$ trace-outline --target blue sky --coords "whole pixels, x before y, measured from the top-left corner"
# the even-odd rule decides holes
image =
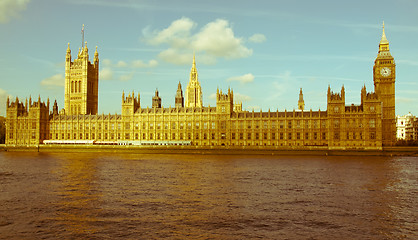
[[[0,0],[0,115],[5,115],[5,100],[7,96],[23,99],[29,96],[56,99],[61,110],[64,104],[64,61],[68,42],[74,58],[81,44],[81,26],[85,23],[85,35],[91,61],[97,45],[100,60],[99,95],[99,113],[121,113],[121,91],[141,93],[141,107],[151,106],[151,99],[157,87],[164,107],[174,106],[174,99],[178,82],[182,83],[184,92],[187,85],[194,51],[196,55],[197,68],[203,93],[203,104],[214,106],[216,102],[214,96],[218,87],[226,92],[229,86],[234,90],[235,100],[243,102],[243,108],[249,110],[292,110],[297,107],[299,89],[303,88],[306,109],[326,110],[326,92],[329,84],[334,92],[339,91],[343,84],[346,90],[346,105],[359,104],[361,87],[365,84],[368,91],[374,91],[372,70],[382,32],[382,21],[385,21],[385,29],[396,64],[396,115],[418,114],[418,9],[418,0],[346,1],[325,0],[313,1],[233,1],[179,1],[91,0]]]

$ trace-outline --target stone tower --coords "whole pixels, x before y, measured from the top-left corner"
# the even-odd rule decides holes
[[[184,107],[184,99],[182,90],[181,85],[181,84],[179,81],[178,87],[175,98],[175,107],[178,108]]]
[[[69,42],[66,54],[65,73],[65,114],[69,115],[88,114],[96,115],[98,111],[98,88],[99,60],[96,46],[93,63],[90,62],[88,53],[87,42],[85,44],[79,51],[76,59],[72,61],[71,51]]]
[[[378,94],[380,98],[382,106],[382,141],[383,145],[389,146],[394,144],[396,137],[396,126],[395,103],[395,62],[389,50],[389,43],[385,35],[384,22],[383,27],[382,36],[379,45],[379,49],[378,53],[373,69],[373,74],[375,90],[376,94]]]
[[[303,111],[305,106],[303,98],[302,88],[300,88],[299,98],[298,103],[298,109]]]
[[[155,95],[152,99],[152,108],[161,108],[162,106],[162,102],[160,97],[159,96],[158,88],[157,90],[156,88]]]
[[[186,101],[185,106],[188,107],[197,107],[201,108],[203,106],[202,101],[202,92],[200,84],[198,80],[198,75],[196,67],[195,58],[195,56],[193,56],[193,61],[192,68],[190,74],[190,78],[186,91]]]

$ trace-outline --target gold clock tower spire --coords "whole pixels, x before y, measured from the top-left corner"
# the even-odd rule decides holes
[[[395,77],[396,79],[395,70],[395,62],[389,50],[389,42],[386,37],[385,30],[385,26],[383,21],[383,25],[382,36],[379,45],[379,49],[377,57],[373,68],[373,72],[375,91],[380,98],[381,103],[382,107],[382,141],[383,145],[387,146],[394,145],[396,138],[396,130],[395,107]]]

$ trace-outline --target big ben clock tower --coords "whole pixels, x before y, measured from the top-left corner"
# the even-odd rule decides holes
[[[379,50],[373,69],[373,75],[374,81],[375,91],[380,97],[381,102],[382,106],[382,142],[384,146],[389,146],[395,143],[396,132],[395,109],[395,64],[394,59],[391,54],[389,50],[389,43],[385,35],[384,22],[382,36],[381,40],[379,44]]]

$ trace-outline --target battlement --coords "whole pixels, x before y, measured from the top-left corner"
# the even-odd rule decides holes
[[[332,92],[330,87],[329,85],[327,96],[328,102],[332,101],[345,102],[345,89],[343,85],[340,93],[336,93]]]
[[[122,103],[125,104],[133,103],[135,104],[139,104],[140,99],[140,95],[139,92],[137,97],[134,96],[134,92],[133,90],[131,95],[131,93],[127,96],[126,97],[124,92],[123,91],[122,98]]]
[[[233,90],[228,89],[228,93],[224,94],[223,95],[222,90],[217,89],[217,102],[220,101],[228,101],[233,102]]]

